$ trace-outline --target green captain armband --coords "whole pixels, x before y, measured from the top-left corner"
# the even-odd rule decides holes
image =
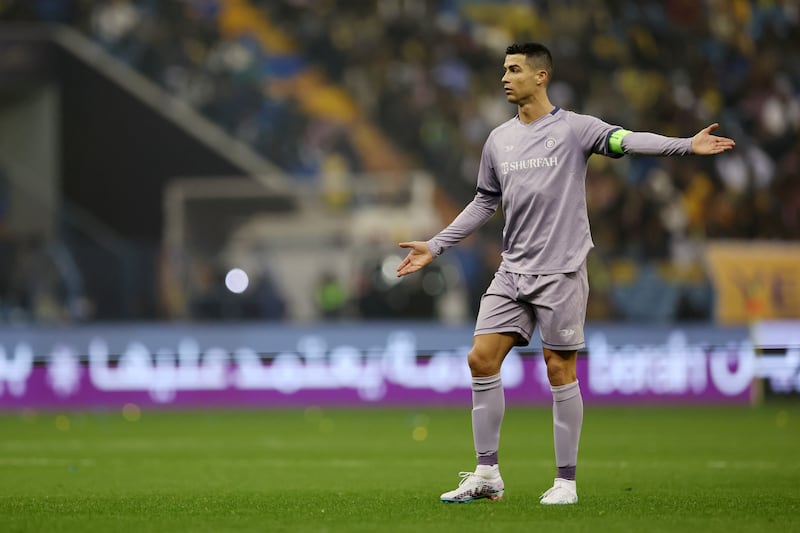
[[[611,134],[608,141],[609,148],[611,152],[619,154],[624,156],[624,152],[622,146],[622,141],[624,137],[631,133],[631,131],[623,129],[618,129]]]

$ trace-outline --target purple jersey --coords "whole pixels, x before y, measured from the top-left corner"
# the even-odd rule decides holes
[[[580,268],[593,244],[591,237],[586,202],[585,182],[588,158],[594,153],[619,158],[625,153],[656,155],[688,154],[691,150],[691,139],[670,138],[650,133],[630,132],[594,117],[563,110],[557,108],[530,124],[522,123],[517,116],[494,129],[484,145],[478,177],[476,196],[453,222],[427,243],[434,256],[459,242],[487,221],[502,202],[505,219],[501,270],[522,274],[548,274],[574,272]]]

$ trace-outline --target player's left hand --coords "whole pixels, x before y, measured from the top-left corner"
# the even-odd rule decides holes
[[[719,127],[719,123],[713,123],[699,132],[692,138],[691,145],[692,153],[700,155],[711,155],[721,153],[730,150],[735,146],[735,142],[729,138],[712,135],[711,132],[715,130]]]

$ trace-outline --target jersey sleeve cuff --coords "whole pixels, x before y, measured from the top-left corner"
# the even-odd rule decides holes
[[[434,258],[438,256],[443,252],[443,248],[437,243],[435,237],[425,242]]]

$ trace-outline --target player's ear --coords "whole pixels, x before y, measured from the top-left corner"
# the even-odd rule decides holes
[[[547,71],[545,70],[539,70],[536,75],[536,84],[539,85],[546,84],[547,82]]]

